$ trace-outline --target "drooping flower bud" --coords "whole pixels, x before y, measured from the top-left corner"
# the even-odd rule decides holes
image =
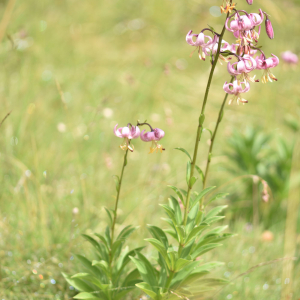
[[[253,0],[246,0],[249,5],[252,5],[253,4]]]
[[[266,32],[269,38],[272,39],[274,38],[274,33],[273,28],[271,22],[267,17],[265,21]]]

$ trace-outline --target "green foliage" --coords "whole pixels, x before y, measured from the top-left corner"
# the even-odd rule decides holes
[[[78,290],[80,293],[73,298],[78,299],[96,299],[113,300],[123,299],[123,297],[131,291],[135,284],[141,281],[139,273],[136,269],[128,269],[128,263],[138,254],[139,259],[141,254],[139,253],[144,247],[137,248],[130,251],[129,252],[128,247],[123,248],[124,242],[136,228],[129,225],[122,230],[114,242],[112,242],[111,232],[109,227],[106,227],[105,234],[103,235],[96,233],[94,234],[96,238],[85,234],[81,235],[94,247],[96,259],[92,261],[92,262],[82,255],[76,255],[77,258],[81,263],[86,272],[82,273],[78,273],[72,276],[70,276],[63,274],[68,283]]]
[[[293,143],[287,143],[283,138],[274,138],[272,135],[263,133],[257,128],[248,127],[245,133],[235,131],[230,139],[227,140],[231,150],[227,154],[231,162],[226,167],[235,177],[246,175],[257,175],[267,182],[272,192],[273,198],[269,206],[269,212],[264,214],[263,221],[268,228],[274,221],[283,220],[285,216],[284,212],[280,207],[282,201],[287,198],[289,184],[289,180],[293,151]],[[252,179],[246,181],[246,194],[252,195]],[[246,216],[251,219],[252,213],[252,204],[249,200],[249,204],[243,212],[249,215]],[[236,210],[240,207],[235,199],[234,202],[237,206],[232,209]],[[271,144],[274,139],[276,146],[272,148]],[[236,198],[240,197],[240,195],[236,195]]]
[[[136,266],[144,282],[135,285],[146,293],[150,298],[155,300],[172,299],[173,295],[178,294],[183,295],[191,299],[196,299],[197,295],[214,290],[218,286],[227,283],[227,281],[219,278],[210,278],[205,276],[214,268],[222,265],[222,263],[212,262],[203,264],[200,257],[205,253],[217,247],[221,246],[220,242],[234,235],[227,233],[222,233],[228,226],[216,227],[208,231],[213,223],[218,221],[224,217],[218,215],[228,206],[218,206],[206,211],[200,211],[199,205],[202,198],[215,188],[210,186],[199,193],[197,193],[187,212],[188,216],[185,224],[179,200],[170,195],[169,204],[161,204],[168,218],[164,219],[170,227],[163,230],[153,225],[148,225],[148,229],[153,238],[146,239],[157,251],[156,261],[154,265],[144,256],[139,252],[136,257],[130,257]],[[170,186],[181,200],[182,195],[176,187]],[[215,199],[226,195],[222,193],[213,197],[208,201],[212,202]],[[170,239],[166,236],[169,235]]]

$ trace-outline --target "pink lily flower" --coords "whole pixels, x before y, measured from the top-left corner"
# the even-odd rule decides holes
[[[231,64],[230,61],[227,65],[227,69],[230,75],[235,76],[241,75],[239,79],[241,81],[248,81],[255,82],[255,76],[251,77],[247,74],[256,69],[257,65],[256,60],[249,55],[247,55],[247,54],[242,57],[240,61]]]
[[[260,70],[265,70],[261,79],[262,83],[267,83],[268,81],[273,82],[273,80],[277,81],[277,78],[271,73],[270,68],[272,68],[276,67],[279,63],[279,58],[273,54],[272,55],[271,53],[272,57],[266,59],[263,53],[261,55],[255,58],[257,63],[257,69]]]
[[[233,83],[229,83],[225,82],[223,88],[226,93],[234,95],[234,97],[228,101],[230,105],[232,102],[233,101],[237,101],[237,105],[240,102],[244,104],[249,102],[241,97],[241,93],[244,93],[249,91],[250,89],[250,85],[248,81],[245,81],[241,82],[237,80],[234,80]],[[242,85],[243,83],[245,87],[243,89]]]
[[[251,13],[247,15],[240,16],[237,12],[235,15],[235,20],[231,21],[229,28],[228,25],[229,18],[226,20],[225,25],[226,29],[232,32],[236,38],[238,38],[237,42],[239,43],[240,47],[238,50],[239,54],[245,53],[248,54],[250,50],[248,44],[254,41],[257,42],[259,38],[261,27],[261,23],[263,22],[264,16],[262,11],[263,10],[259,9],[260,14],[255,13]],[[254,31],[256,26],[259,26],[258,32]]]
[[[253,0],[246,0],[249,5],[252,5],[253,4]]]
[[[284,61],[291,64],[297,64],[298,62],[298,56],[290,51],[286,51],[282,53],[281,56]]]
[[[132,153],[134,150],[134,146],[132,145],[130,145],[130,140],[138,138],[140,135],[140,130],[138,126],[132,126],[130,123],[131,127],[131,129],[129,126],[125,127],[121,127],[117,129],[118,124],[116,124],[114,128],[114,133],[117,137],[124,138],[124,140],[123,144],[119,145],[122,150],[126,150],[129,149]]]
[[[205,56],[209,56],[209,52],[211,48],[211,46],[215,44],[217,42],[217,38],[219,38],[215,35],[213,39],[209,36],[203,34],[202,32],[198,34],[192,34],[192,30],[190,30],[187,35],[186,38],[186,40],[189,45],[194,46],[198,48],[199,57],[200,59],[205,60]],[[193,40],[193,37],[196,37],[196,41]],[[209,39],[207,40],[209,41],[205,42],[205,38]]]
[[[140,136],[141,140],[147,142],[152,141],[152,144],[150,148],[150,152],[148,153],[153,153],[154,151],[158,152],[159,149],[162,154],[163,149],[164,151],[165,149],[161,146],[163,145],[158,144],[158,141],[163,138],[165,134],[164,131],[158,128],[153,129],[153,131],[147,132],[145,132],[145,130],[142,131]]]

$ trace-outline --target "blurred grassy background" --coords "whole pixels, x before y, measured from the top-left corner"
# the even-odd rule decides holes
[[[113,207],[115,192],[112,175],[120,173],[123,152],[118,147],[121,141],[113,135],[113,127],[117,122],[121,126],[138,119],[147,120],[166,131],[166,135],[162,142],[167,150],[162,154],[148,155],[148,144],[134,140],[135,152],[130,154],[122,189],[119,216],[120,222],[142,226],[131,243],[145,244],[137,238],[146,236],[145,223],[159,223],[163,214],[157,204],[164,202],[170,192],[165,185],[170,184],[185,188],[185,166],[182,153],[174,151],[174,147],[183,147],[192,152],[196,125],[209,70],[209,62],[200,62],[196,55],[188,57],[192,49],[185,43],[185,34],[191,29],[198,32],[209,24],[217,30],[221,29],[224,17],[214,17],[209,12],[210,7],[222,5],[220,0],[171,0],[129,1],[28,0],[17,2],[5,37],[0,45],[0,78],[1,118],[8,112],[13,111],[0,129],[0,175],[1,179],[0,200],[0,294],[3,299],[69,299],[74,293],[63,279],[60,272],[74,273],[79,267],[72,254],[89,251],[79,234],[86,232],[102,231],[107,221],[102,206]],[[208,184],[222,184],[233,178],[219,163],[229,163],[224,151],[229,147],[226,142],[235,128],[242,133],[248,126],[259,126],[263,132],[282,137],[287,141],[293,141],[295,134],[282,123],[287,113],[296,116],[300,106],[299,67],[292,67],[282,63],[273,71],[279,82],[265,85],[255,83],[245,97],[250,102],[244,106],[228,105],[218,136]],[[241,216],[232,224],[231,231],[239,233],[235,240],[225,243],[224,247],[214,252],[214,260],[222,260],[227,263],[221,273],[229,279],[261,262],[283,257],[284,222],[276,222],[275,214],[274,225],[269,228],[274,234],[274,240],[262,242],[263,225],[252,230],[245,224],[249,221]],[[300,54],[298,37],[300,32],[299,14],[300,6],[298,1],[257,1],[249,8],[244,0],[238,2],[238,9],[258,11],[259,5],[271,15],[276,37],[270,41],[263,30],[259,41],[267,55],[280,53],[288,49]],[[279,299],[280,290],[281,262],[257,270],[252,274],[236,281],[220,294],[220,299]],[[218,65],[211,89],[207,110],[205,127],[213,129],[224,93],[222,87],[225,80],[229,80],[225,65]],[[200,165],[204,167],[208,149],[206,141],[210,137],[205,132],[199,155]],[[229,188],[241,193],[242,184]],[[79,207],[79,215],[71,215],[74,207]],[[2,15],[8,1],[1,1]],[[300,286],[299,276],[295,278],[295,287]],[[231,34],[227,34],[226,41],[233,42]],[[296,270],[298,276],[300,267],[298,259]],[[251,206],[251,194],[246,200]],[[269,209],[267,203],[260,209]],[[229,206],[228,217],[232,216]]]

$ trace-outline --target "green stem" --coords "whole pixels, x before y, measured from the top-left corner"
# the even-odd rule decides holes
[[[215,56],[214,61],[211,68],[207,85],[205,93],[198,125],[197,130],[193,158],[191,164],[191,169],[190,178],[192,178],[194,174],[195,167],[197,158],[198,150],[199,143],[201,139],[203,123],[204,123],[205,115],[204,116],[207,101],[210,88],[215,68],[219,58],[220,52],[223,36],[226,30],[225,25],[224,25],[221,33],[219,37],[218,47],[217,52]],[[192,189],[191,182],[190,180],[188,187],[186,200],[185,204],[184,217],[183,225],[185,226],[187,222],[187,219],[189,207],[191,191]],[[181,246],[180,245],[179,250],[181,250]],[[230,14],[227,14],[227,18],[228,16]]]
[[[175,272],[174,271],[170,271],[170,273],[166,283],[165,289],[167,292],[171,284],[171,282],[175,274]]]
[[[214,131],[212,135],[210,146],[209,148],[207,161],[206,166],[205,173],[203,181],[203,189],[205,189],[208,175],[209,167],[210,165],[212,152],[215,139],[219,125],[221,122],[223,117],[224,109],[228,96],[227,92],[226,94],[220,109],[216,125]],[[203,199],[201,199],[200,207],[201,206],[202,208],[203,203]],[[234,76],[232,76],[230,83],[232,83],[234,79]]]
[[[110,257],[110,267],[112,263],[111,251],[113,244],[114,237],[114,233],[117,216],[117,211],[119,199],[121,188],[123,177],[125,166],[127,165],[127,161],[128,149],[127,149],[124,155],[123,165],[122,167],[121,174],[119,179],[119,183],[118,187],[117,194],[114,211],[114,215],[111,230],[111,239],[109,255]]]

